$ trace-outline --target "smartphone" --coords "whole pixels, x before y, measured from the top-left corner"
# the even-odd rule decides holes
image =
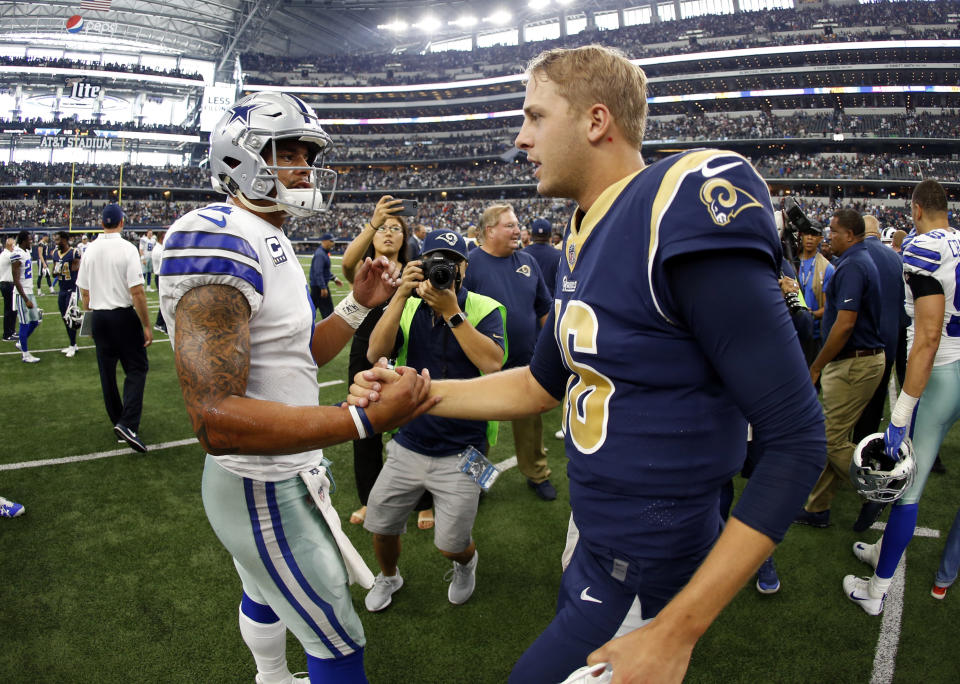
[[[416,216],[418,211],[418,201],[414,199],[401,199],[401,207],[400,211],[393,212],[393,215],[400,216]]]

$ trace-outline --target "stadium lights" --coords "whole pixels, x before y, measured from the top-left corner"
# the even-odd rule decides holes
[[[441,28],[442,22],[434,16],[426,16],[412,26],[426,32],[434,32]]]
[[[503,25],[507,24],[512,20],[512,16],[510,12],[505,10],[498,10],[491,15],[485,18],[484,21],[498,25]]]
[[[406,31],[409,27],[407,23],[401,20],[397,20],[388,24],[377,25],[377,29],[399,32],[397,33]]]
[[[477,17],[470,15],[465,15],[455,20],[448,22],[451,25],[466,28],[472,27],[479,23]]]
[[[529,8],[535,10],[543,9],[549,4],[549,0],[530,0],[528,4]]]

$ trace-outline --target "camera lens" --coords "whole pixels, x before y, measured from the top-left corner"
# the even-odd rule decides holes
[[[432,285],[438,289],[447,289],[451,287],[454,279],[454,272],[450,265],[445,263],[436,263],[430,270],[428,278]]]

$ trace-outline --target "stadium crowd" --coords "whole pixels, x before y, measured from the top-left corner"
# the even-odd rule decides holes
[[[810,31],[804,40],[812,43],[869,40],[936,39],[957,37],[958,28],[949,21],[949,14],[957,12],[960,5],[956,0],[942,0],[928,3],[890,3],[886,2],[817,8],[769,10],[697,17],[630,26],[602,32],[602,43],[625,50],[633,58],[698,52],[707,49],[736,49],[758,46],[798,44],[797,32]],[[589,30],[560,39],[533,42],[517,46],[496,46],[467,51],[451,51],[425,54],[329,55],[286,57],[248,52],[241,57],[248,83],[282,84],[289,81],[291,73],[320,72],[324,85],[360,82],[369,85],[434,82],[449,80],[456,70],[470,69],[487,76],[521,72],[526,62],[540,51],[554,47],[573,47],[597,41],[601,32]],[[835,35],[823,36],[823,21],[836,25]],[[689,40],[690,32],[700,32],[697,40]],[[640,46],[661,45],[665,43],[682,43],[654,48]]]
[[[0,66],[29,67],[72,69],[99,70],[137,74],[167,76],[202,81],[202,76],[196,73],[184,71],[178,68],[168,69],[161,69],[135,64],[103,63],[64,58],[28,57],[0,56]]]

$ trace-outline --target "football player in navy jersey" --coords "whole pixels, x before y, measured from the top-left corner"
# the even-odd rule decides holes
[[[68,335],[69,345],[60,351],[68,358],[73,358],[78,350],[77,339],[78,328],[67,316],[67,311],[71,304],[77,306],[76,295],[76,281],[81,259],[79,250],[71,246],[69,239],[69,234],[65,231],[61,231],[56,234],[56,246],[51,262],[53,264],[54,282],[59,284],[58,305]]]
[[[449,417],[510,420],[563,405],[572,516],[580,534],[562,578],[555,618],[514,666],[511,682],[557,682],[587,663],[609,662],[615,683],[682,680],[697,640],[783,537],[824,464],[824,420],[777,280],[782,256],[769,195],[761,178],[741,155],[715,150],[690,150],[646,167],[640,155],[646,110],[646,75],[618,51],[596,45],[543,52],[528,65],[523,125],[515,142],[533,164],[540,195],[573,199],[579,204],[567,228],[552,310],[529,365],[471,380],[433,382],[430,395],[442,399],[431,412]],[[749,421],[760,460],[725,526],[720,525],[719,489],[743,464]],[[350,401],[364,407],[395,377],[379,367],[356,377]]]

